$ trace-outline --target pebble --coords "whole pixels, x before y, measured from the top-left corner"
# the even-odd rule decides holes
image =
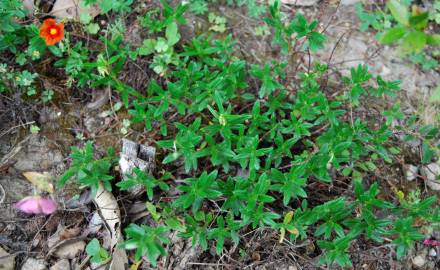
[[[383,66],[381,72],[379,73],[383,76],[386,76],[390,74],[391,74],[391,69],[387,68],[389,67]]]
[[[38,260],[34,258],[28,258],[23,265],[21,269],[22,270],[47,270],[44,260]]]
[[[340,4],[343,5],[347,6],[357,4],[355,3],[360,2],[360,0],[341,0]]]
[[[426,176],[426,183],[428,187],[435,191],[440,191],[440,181],[436,179],[440,174],[440,165],[437,163],[431,163],[421,168],[421,173],[425,178]]]
[[[302,6],[307,7],[312,6],[318,3],[320,1],[318,0],[282,0],[280,1],[284,4],[289,4],[297,6]]]
[[[438,256],[437,255],[437,253],[435,249],[430,249],[429,254],[429,256],[434,257]]]
[[[425,257],[421,255],[418,255],[412,259],[412,261],[413,265],[419,268],[423,267],[424,266],[426,262]]]
[[[407,165],[405,174],[406,178],[407,181],[411,181],[415,179],[417,177],[418,171],[418,167],[414,165],[410,164],[408,165]]]

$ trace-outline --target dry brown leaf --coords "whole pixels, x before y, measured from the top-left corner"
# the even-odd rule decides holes
[[[78,236],[81,230],[81,228],[79,227],[73,227],[75,228],[67,229],[63,229],[59,234],[60,240],[64,240],[76,237],[77,236]]]
[[[93,18],[100,14],[99,6],[95,5],[90,7],[84,8],[85,7],[80,7],[80,0],[57,0],[53,6],[52,10],[50,14],[58,18],[65,19],[79,19],[80,14],[86,12],[87,14],[88,12],[92,19]]]
[[[111,238],[110,240],[112,253],[112,259],[110,263],[110,270],[115,270],[124,269],[128,263],[128,259],[125,250],[116,248],[117,244],[123,241],[123,239],[120,226],[121,222],[120,211],[116,200],[112,193],[104,189],[104,188],[101,182],[100,184],[94,201],[101,216],[106,224],[105,228],[106,227],[109,231]]]
[[[35,5],[33,0],[23,0],[23,6],[27,11],[28,9],[29,14],[32,15],[33,15],[35,9]]]
[[[15,268],[15,255],[11,255],[5,251],[5,250],[0,247],[0,269],[9,270],[14,270]]]
[[[72,259],[76,258],[79,254],[85,250],[86,245],[85,241],[81,240],[76,240],[72,241],[66,240],[70,242],[65,242],[61,245],[59,246],[55,252],[55,254],[58,258],[63,259]]]
[[[138,269],[142,262],[142,260],[139,261],[134,263],[130,266],[130,270],[138,270]]]
[[[289,5],[302,6],[312,6],[318,3],[320,1],[318,0],[281,0],[281,3]]]
[[[54,188],[52,183],[51,182],[53,177],[47,172],[42,173],[36,172],[24,172],[23,174],[28,181],[32,183],[35,187],[41,191],[45,191],[51,193],[51,195],[54,191]]]

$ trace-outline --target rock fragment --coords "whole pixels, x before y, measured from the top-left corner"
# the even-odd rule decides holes
[[[437,179],[440,175],[440,165],[437,163],[431,163],[421,168],[421,175],[425,177],[427,186],[431,188],[432,190],[436,191],[440,191],[440,180]]]

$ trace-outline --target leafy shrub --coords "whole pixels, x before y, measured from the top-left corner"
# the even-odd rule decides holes
[[[396,98],[400,81],[389,81],[370,73],[366,65],[358,65],[339,81],[335,92],[328,85],[328,66],[314,62],[307,71],[299,70],[292,82],[287,70],[292,63],[269,59],[260,64],[248,62],[235,53],[236,44],[231,35],[199,34],[187,42],[182,42],[179,26],[186,23],[184,14],[189,6],[180,3],[174,7],[162,0],[160,8],[150,10],[136,18],[147,34],[140,48],[124,42],[126,28],[122,20],[116,20],[103,30],[104,35],[95,36],[98,45],[92,46],[84,41],[68,39],[51,49],[57,68],[64,69],[69,84],[81,90],[108,87],[118,94],[133,125],[139,124],[139,131],[150,134],[158,148],[160,164],[157,175],[149,175],[139,170],[116,184],[121,192],[139,184],[145,186],[148,199],[146,206],[152,217],[150,225],[131,224],[125,229],[126,239],[119,247],[135,251],[134,258],[137,262],[145,255],[154,267],[159,256],[167,255],[166,245],[171,244],[167,233],[174,232],[206,250],[210,241],[215,241],[216,254],[221,254],[226,246],[241,245],[244,231],[259,228],[269,228],[280,232],[280,240],[302,241],[308,238],[314,239],[322,252],[319,264],[351,266],[349,250],[352,242],[360,236],[378,243],[391,239],[390,244],[396,248],[398,258],[402,258],[415,242],[422,238],[422,228],[414,225],[436,226],[440,220],[434,197],[417,200],[410,199],[401,191],[395,190],[396,201],[383,196],[381,176],[374,172],[380,167],[392,166],[400,152],[395,141],[394,132],[404,133],[404,140],[423,139],[421,163],[429,163],[439,152],[434,142],[439,130],[434,126],[418,126],[414,117],[406,119]],[[271,28],[272,42],[283,54],[312,53],[323,47],[326,38],[318,29],[318,21],[309,22],[299,13],[291,20],[286,20],[278,1],[273,2],[263,20]],[[104,158],[97,157],[91,142],[86,142],[83,148],[72,147],[71,166],[59,180],[60,188],[73,178],[78,185],[90,188],[95,195],[101,182],[107,190],[112,191],[114,153],[111,149]],[[385,41],[401,40],[412,45],[411,36],[423,36],[426,42],[415,47],[421,48],[437,37],[423,32],[426,25],[426,14],[411,14],[397,2],[391,1],[388,7],[398,24],[383,35]],[[152,75],[145,89],[136,89],[123,81],[119,74],[126,64],[139,59],[149,61]],[[375,115],[375,125],[359,115],[367,102],[382,102],[386,99],[393,101],[394,105]],[[104,13],[129,12],[132,1],[99,1]],[[99,242],[91,240],[86,251],[97,261],[108,257],[101,249]],[[23,17],[18,6],[1,6],[0,12],[12,12],[14,17]],[[191,1],[190,7],[197,13],[204,13],[206,6],[200,1]],[[154,194],[168,195],[169,190],[177,190],[177,196],[158,202]],[[255,1],[228,1],[238,4],[254,3],[254,13],[264,14]],[[376,19],[363,14],[369,25],[379,28]],[[9,20],[10,26],[22,30],[27,27]],[[345,195],[331,193],[342,184]],[[213,24],[220,25],[224,22],[211,16]],[[317,189],[329,195],[318,199]],[[83,20],[83,28],[91,24],[93,20]],[[394,124],[407,120],[407,126]],[[388,213],[384,218],[378,212]]]
[[[75,147],[71,148],[72,152],[70,157],[72,158],[72,163],[70,167],[61,177],[58,183],[60,187],[64,186],[68,180],[75,176],[76,182],[81,185],[91,188],[92,197],[95,197],[100,183],[103,183],[105,190],[112,191],[112,186],[110,182],[113,178],[109,173],[114,161],[114,153],[113,149],[109,148],[107,157],[100,159],[95,159],[94,154],[93,146],[91,141],[87,141],[82,149]]]
[[[356,7],[356,12],[362,23],[360,30],[365,32],[370,25],[376,30],[380,31],[378,38],[381,43],[386,44],[398,44],[404,54],[412,53],[421,53],[426,46],[440,46],[440,35],[427,33],[428,25],[430,20],[437,24],[435,10],[431,12],[423,10],[417,6],[413,6],[412,11],[408,11],[408,5],[402,1],[394,0],[388,0],[386,6],[390,13],[388,14],[381,10],[374,12],[365,12],[362,8],[362,6],[359,2]],[[435,6],[439,4],[437,2]]]

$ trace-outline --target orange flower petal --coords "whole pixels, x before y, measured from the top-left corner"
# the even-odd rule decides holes
[[[46,45],[50,46],[54,45],[60,41],[64,38],[64,23],[57,24],[55,20],[50,18],[45,20],[40,28],[40,37],[44,39],[46,43]]]

